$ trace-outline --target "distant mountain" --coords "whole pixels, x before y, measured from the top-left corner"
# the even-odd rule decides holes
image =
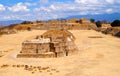
[[[98,20],[105,20],[109,22],[111,22],[115,20],[115,19],[119,19],[120,21],[120,13],[113,13],[109,14],[100,14],[90,15],[92,14],[86,15],[78,15],[70,16],[64,19],[77,18],[81,18],[94,19],[97,21]]]
[[[85,15],[76,15],[70,16],[66,18],[63,19],[77,18],[81,18],[94,19],[97,21],[98,20],[105,20],[109,22],[111,22],[117,19],[119,19],[120,21],[120,13],[113,13],[109,14],[97,14],[91,15],[93,14]],[[4,25],[7,26],[11,24],[18,24],[24,21],[22,20],[7,20],[3,21],[0,21],[0,25]]]
[[[20,20],[7,20],[5,21],[0,21],[0,25],[4,25],[7,26],[11,24],[18,24],[24,21]]]

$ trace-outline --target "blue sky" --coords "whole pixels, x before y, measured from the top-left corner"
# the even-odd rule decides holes
[[[74,15],[79,15],[96,14],[113,13],[120,13],[119,10],[120,12],[120,0],[1,0],[0,3],[0,20],[13,20],[17,19],[22,20],[44,20],[51,19],[62,18]]]

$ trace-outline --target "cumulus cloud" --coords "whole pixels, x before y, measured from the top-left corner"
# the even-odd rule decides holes
[[[21,4],[24,4],[22,5],[29,6],[34,6],[38,4],[36,3],[32,3],[26,2]]]
[[[49,6],[44,6],[41,8],[37,8],[38,11],[36,12],[40,12],[44,14],[40,14],[45,17],[46,17],[47,14],[48,15],[52,15],[55,17],[65,17],[73,15],[79,15],[94,14],[99,14],[106,13],[119,12],[119,11],[115,9],[120,9],[120,7],[114,3],[116,3],[117,2],[118,4],[118,1],[112,0],[93,0],[95,1],[91,0],[76,0],[73,2],[55,2],[53,3]],[[43,15],[46,13],[47,13],[45,16]],[[54,16],[55,13],[56,16]],[[48,16],[49,17],[51,16]]]
[[[76,3],[86,4],[90,3],[88,4],[94,4],[98,3],[98,0],[93,0],[95,1],[91,0],[75,0]]]
[[[67,17],[73,15],[79,15],[94,14],[111,13],[115,12],[119,12],[120,10],[120,0],[79,0],[69,1],[61,2],[63,1],[58,2],[57,0],[39,0],[35,3],[30,3],[26,2],[22,3],[21,2],[13,5],[13,6],[10,7],[10,5],[6,10],[10,10],[11,15],[10,17],[5,17],[8,18],[16,18],[14,17],[12,17],[12,15],[16,14],[16,17],[18,16],[18,18],[23,19],[29,19],[33,20],[34,18],[34,20],[38,19],[45,20],[49,19],[62,18]],[[2,7],[2,10],[5,10],[5,6],[1,5],[3,6],[0,5],[0,11]],[[35,7],[32,7],[33,6]],[[30,8],[31,7],[33,8]]]
[[[9,16],[3,16],[3,20],[8,20],[15,19],[19,19],[20,17],[13,15]]]
[[[49,3],[49,0],[40,0],[41,5],[42,4],[46,4]]]
[[[118,0],[75,0],[76,3],[87,4],[109,4],[120,3],[120,1]]]
[[[116,0],[106,0],[106,2],[113,4],[115,1]]]
[[[26,6],[30,4],[25,5],[27,4],[24,4],[20,2],[21,3],[18,3],[15,5],[11,7],[8,7],[9,10],[13,12],[18,12],[25,11],[26,12],[31,10],[27,8],[28,7]]]
[[[0,5],[0,11],[5,11],[6,8],[1,4]]]
[[[57,9],[54,5],[51,5],[50,8],[54,10],[58,10]]]
[[[110,8],[105,11],[108,13],[114,12],[113,11],[113,9]]]

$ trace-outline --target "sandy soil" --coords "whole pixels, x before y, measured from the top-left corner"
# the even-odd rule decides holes
[[[37,35],[39,35],[45,32],[45,31],[38,30],[35,30],[31,31],[27,31],[16,33],[18,34],[5,35],[1,37],[0,38],[0,76],[27,76],[25,75],[34,76],[120,76],[120,39],[107,35],[102,34],[99,32],[98,32],[91,30],[77,30],[71,31],[74,35],[76,37],[76,41],[75,42],[79,50],[79,51],[77,54],[70,56],[58,58],[29,58],[31,59],[27,58],[19,59],[21,58],[16,58],[16,54],[21,50],[21,43],[25,40],[31,38],[32,38]],[[25,65],[27,65],[33,67],[31,71],[31,69],[27,69],[26,71]],[[40,70],[39,67],[42,67]]]

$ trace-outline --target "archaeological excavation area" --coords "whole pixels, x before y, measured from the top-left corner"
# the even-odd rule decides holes
[[[57,31],[49,30],[50,31],[44,30],[34,30],[30,31],[22,31],[18,33],[14,34],[4,35],[0,37],[0,76],[26,76],[26,75],[33,76],[119,76],[120,74],[120,49],[119,42],[120,44],[120,39],[109,35],[102,34],[101,32],[97,32],[93,30],[68,30],[60,31],[62,30]],[[65,50],[63,52],[62,48],[63,49]],[[68,51],[68,53],[65,52]],[[59,34],[61,33],[62,35]],[[35,44],[34,46],[32,45]],[[77,49],[76,51],[74,50]],[[54,54],[57,53],[56,55]]]

